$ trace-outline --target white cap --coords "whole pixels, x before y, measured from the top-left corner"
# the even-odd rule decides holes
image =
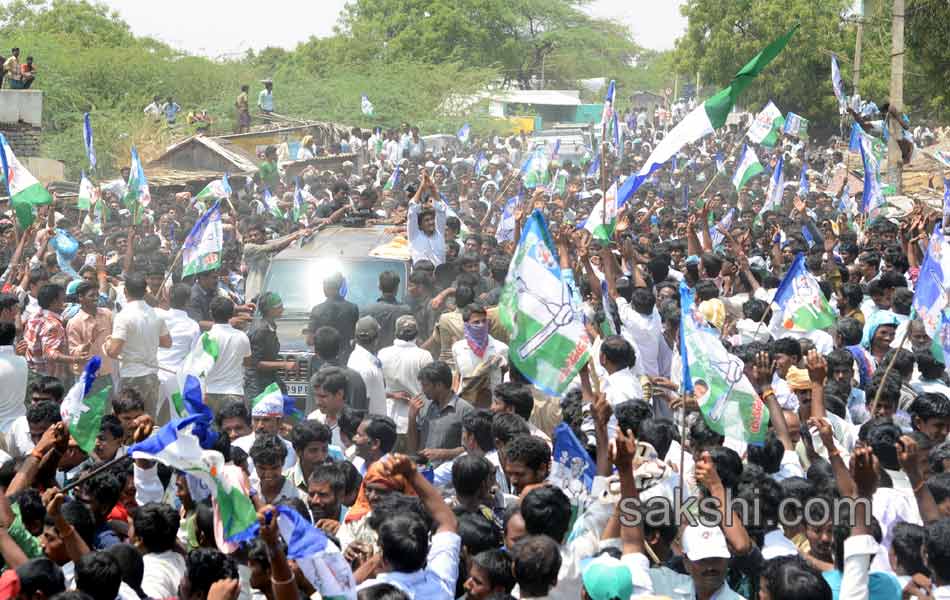
[[[684,531],[682,538],[682,546],[687,557],[692,561],[697,561],[709,558],[730,558],[731,554],[729,550],[722,530],[718,527],[709,527],[701,525],[687,527]]]

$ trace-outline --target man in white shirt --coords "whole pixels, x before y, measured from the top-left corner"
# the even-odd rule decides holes
[[[173,341],[169,348],[160,348],[157,355],[160,370],[158,374],[160,385],[160,413],[166,405],[170,408],[171,397],[178,389],[178,373],[201,333],[200,327],[197,322],[190,318],[185,310],[190,299],[191,289],[187,284],[179,283],[172,287],[170,297],[170,310],[156,309],[156,313],[164,321]]]
[[[493,390],[502,382],[504,372],[507,368],[508,346],[489,335],[489,324],[486,310],[481,304],[474,302],[465,306],[462,310],[464,337],[452,345],[452,353],[459,379],[459,395],[476,406],[486,407],[490,404]]]
[[[446,250],[445,245],[446,205],[440,198],[437,189],[427,174],[423,171],[423,178],[415,195],[410,202],[407,220],[407,235],[410,246],[411,259],[413,264],[421,260],[429,260],[437,267],[445,261]],[[429,200],[425,205],[421,204],[427,191],[430,195]]]
[[[218,297],[211,300],[210,311],[214,323],[209,332],[209,337],[217,344],[218,356],[206,375],[206,387],[205,402],[215,413],[229,401],[244,401],[244,367],[249,366],[251,359],[250,342],[246,334],[230,325],[230,321],[234,314],[234,303],[228,298]]]
[[[384,376],[380,359],[375,354],[377,341],[379,336],[380,328],[378,323],[373,317],[365,316],[357,321],[355,329],[354,348],[348,360],[347,366],[359,373],[365,384],[369,406],[368,410],[369,414],[385,415],[387,410]]]
[[[125,292],[127,301],[122,310],[114,317],[112,335],[107,339],[103,349],[108,356],[114,359],[119,359],[120,389],[127,388],[136,389],[144,399],[147,415],[157,416],[159,401],[158,359],[157,354],[159,347],[170,348],[172,344],[172,338],[165,323],[154,310],[143,300],[147,289],[145,277],[138,273],[132,273],[125,280]]]
[[[658,377],[660,372],[658,359],[660,339],[663,330],[659,315],[655,307],[655,299],[651,290],[647,288],[635,288],[630,303],[622,295],[615,298],[625,337],[635,346],[637,359],[635,372],[652,377]]]
[[[26,412],[24,404],[28,377],[28,367],[25,359],[15,353],[15,343],[16,329],[13,322],[0,322],[0,380],[3,384],[0,388],[0,431],[7,432],[12,424],[17,418],[25,416]]]
[[[418,327],[415,317],[411,315],[402,315],[395,321],[393,345],[379,350],[378,357],[382,364],[387,396],[387,414],[396,424],[398,434],[404,436],[408,433],[408,401],[423,392],[418,378],[418,374],[423,367],[433,361],[431,353],[417,346]]]
[[[186,571],[185,560],[182,555],[175,551],[180,518],[176,510],[168,504],[150,503],[139,508],[135,513],[133,519],[133,543],[143,551],[144,573],[141,586],[146,595],[151,598],[167,598],[177,596],[179,584]]]

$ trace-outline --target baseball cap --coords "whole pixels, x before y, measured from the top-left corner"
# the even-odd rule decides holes
[[[682,537],[682,543],[686,556],[692,561],[697,561],[709,558],[727,558],[731,557],[724,535],[719,527],[711,527],[699,525],[686,527]]]
[[[633,592],[633,583],[630,569],[619,560],[607,554],[602,554],[589,562],[582,572],[582,579],[584,587],[591,600],[611,600],[615,598],[629,598]]]

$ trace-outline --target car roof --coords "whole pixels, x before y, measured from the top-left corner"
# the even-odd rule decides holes
[[[388,226],[371,226],[359,228],[354,227],[331,226],[317,232],[310,240],[301,247],[297,244],[292,244],[277,255],[274,260],[294,260],[330,256],[336,256],[348,258],[371,258],[370,251],[393,240],[395,235],[391,233],[386,233]]]

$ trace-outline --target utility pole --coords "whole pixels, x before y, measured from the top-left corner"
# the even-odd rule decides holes
[[[904,40],[905,0],[893,0],[892,30],[891,71],[889,102],[892,113],[887,120],[889,137],[888,146],[888,174],[897,194],[902,194],[902,157],[898,141],[902,135],[902,129],[899,119],[903,109],[903,87],[904,65]]]
[[[859,13],[856,22],[856,36],[853,66],[853,96],[859,96],[860,75],[862,55],[863,28],[864,2],[862,0],[859,3]]]
[[[539,89],[545,89],[545,64],[546,54],[542,54],[541,77],[541,88]]]

